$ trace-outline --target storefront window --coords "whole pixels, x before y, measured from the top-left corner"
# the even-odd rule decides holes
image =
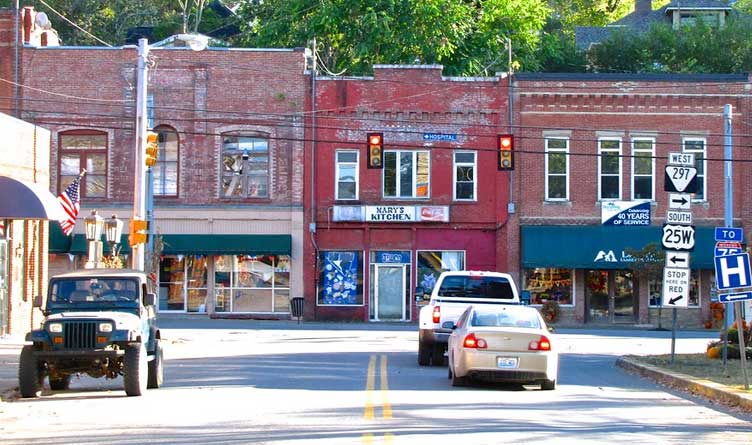
[[[690,281],[688,307],[698,307],[700,303],[699,291],[700,287],[700,275],[698,270],[691,270]],[[661,305],[662,301],[662,280],[649,280],[649,303],[650,307],[657,307]]]
[[[555,301],[562,305],[574,305],[573,290],[573,272],[571,269],[549,268],[533,268],[524,270],[524,285],[523,289],[529,291],[531,297],[530,304],[542,304],[549,300]]]
[[[172,310],[194,312],[205,312],[207,300],[207,257],[202,255],[197,256],[181,255],[164,255],[160,261],[159,310]]]
[[[289,308],[289,268],[290,260],[289,256],[265,255],[228,255],[216,257],[215,266],[215,312],[287,312]]]
[[[417,286],[422,287],[426,293],[430,293],[434,287],[439,276],[444,271],[457,271],[465,269],[465,252],[461,251],[417,251]]]
[[[318,293],[318,305],[363,305],[363,253],[358,251],[322,251],[319,258],[320,282]]]

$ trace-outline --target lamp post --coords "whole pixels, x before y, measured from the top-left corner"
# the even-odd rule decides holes
[[[110,247],[110,253],[113,259],[119,255],[120,247],[120,243],[123,227],[123,222],[114,215],[112,217],[104,222],[105,234],[106,239]]]
[[[138,51],[136,116],[135,161],[135,170],[133,220],[146,220],[147,216],[146,211],[146,167],[145,163],[146,137],[148,128],[147,121],[147,100],[148,58],[150,47],[147,39],[139,39]],[[206,36],[194,34],[178,34],[175,39],[186,43],[191,50],[198,51],[205,49],[208,43]],[[146,248],[145,244],[137,244],[132,246],[131,265],[133,269],[145,271],[145,254]],[[149,227],[149,232],[153,232],[153,227]]]
[[[88,260],[85,265],[87,269],[103,267],[102,258],[102,244],[101,237],[104,225],[104,219],[98,215],[96,210],[92,210],[91,215],[84,218],[86,238],[88,242]]]

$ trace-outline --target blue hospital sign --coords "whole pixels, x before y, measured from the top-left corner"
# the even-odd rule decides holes
[[[715,257],[715,267],[717,287],[720,290],[727,289],[731,289],[751,286],[752,280],[750,272],[749,253],[738,254]]]

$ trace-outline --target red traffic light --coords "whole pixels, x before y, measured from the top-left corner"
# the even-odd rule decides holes
[[[376,145],[381,146],[382,144],[383,134],[381,133],[369,133],[368,135],[369,145],[374,146]]]
[[[383,133],[367,133],[368,146],[367,149],[368,159],[367,168],[383,168]]]
[[[511,134],[501,134],[497,136],[498,144],[498,163],[497,168],[501,171],[509,171],[514,169],[514,159],[513,155],[514,145],[514,136]]]

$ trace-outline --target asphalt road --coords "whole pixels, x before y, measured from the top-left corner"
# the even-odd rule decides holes
[[[614,366],[616,356],[632,353],[669,353],[670,343],[665,332],[641,331],[563,331],[557,335],[562,354],[558,388],[554,391],[541,391],[535,387],[496,385],[453,388],[447,379],[445,367],[419,367],[416,360],[417,338],[414,325],[347,325],[272,323],[241,321],[207,321],[198,329],[189,328],[180,319],[162,322],[166,344],[166,384],[162,389],[148,391],[144,397],[125,397],[121,380],[74,379],[70,391],[54,392],[47,390],[40,399],[10,401],[0,404],[0,442],[4,444],[147,444],[233,444],[256,443],[293,444],[436,444],[549,443],[746,444],[752,440],[751,417],[703,402],[636,377]],[[681,333],[677,352],[696,352],[703,349],[711,333]]]

